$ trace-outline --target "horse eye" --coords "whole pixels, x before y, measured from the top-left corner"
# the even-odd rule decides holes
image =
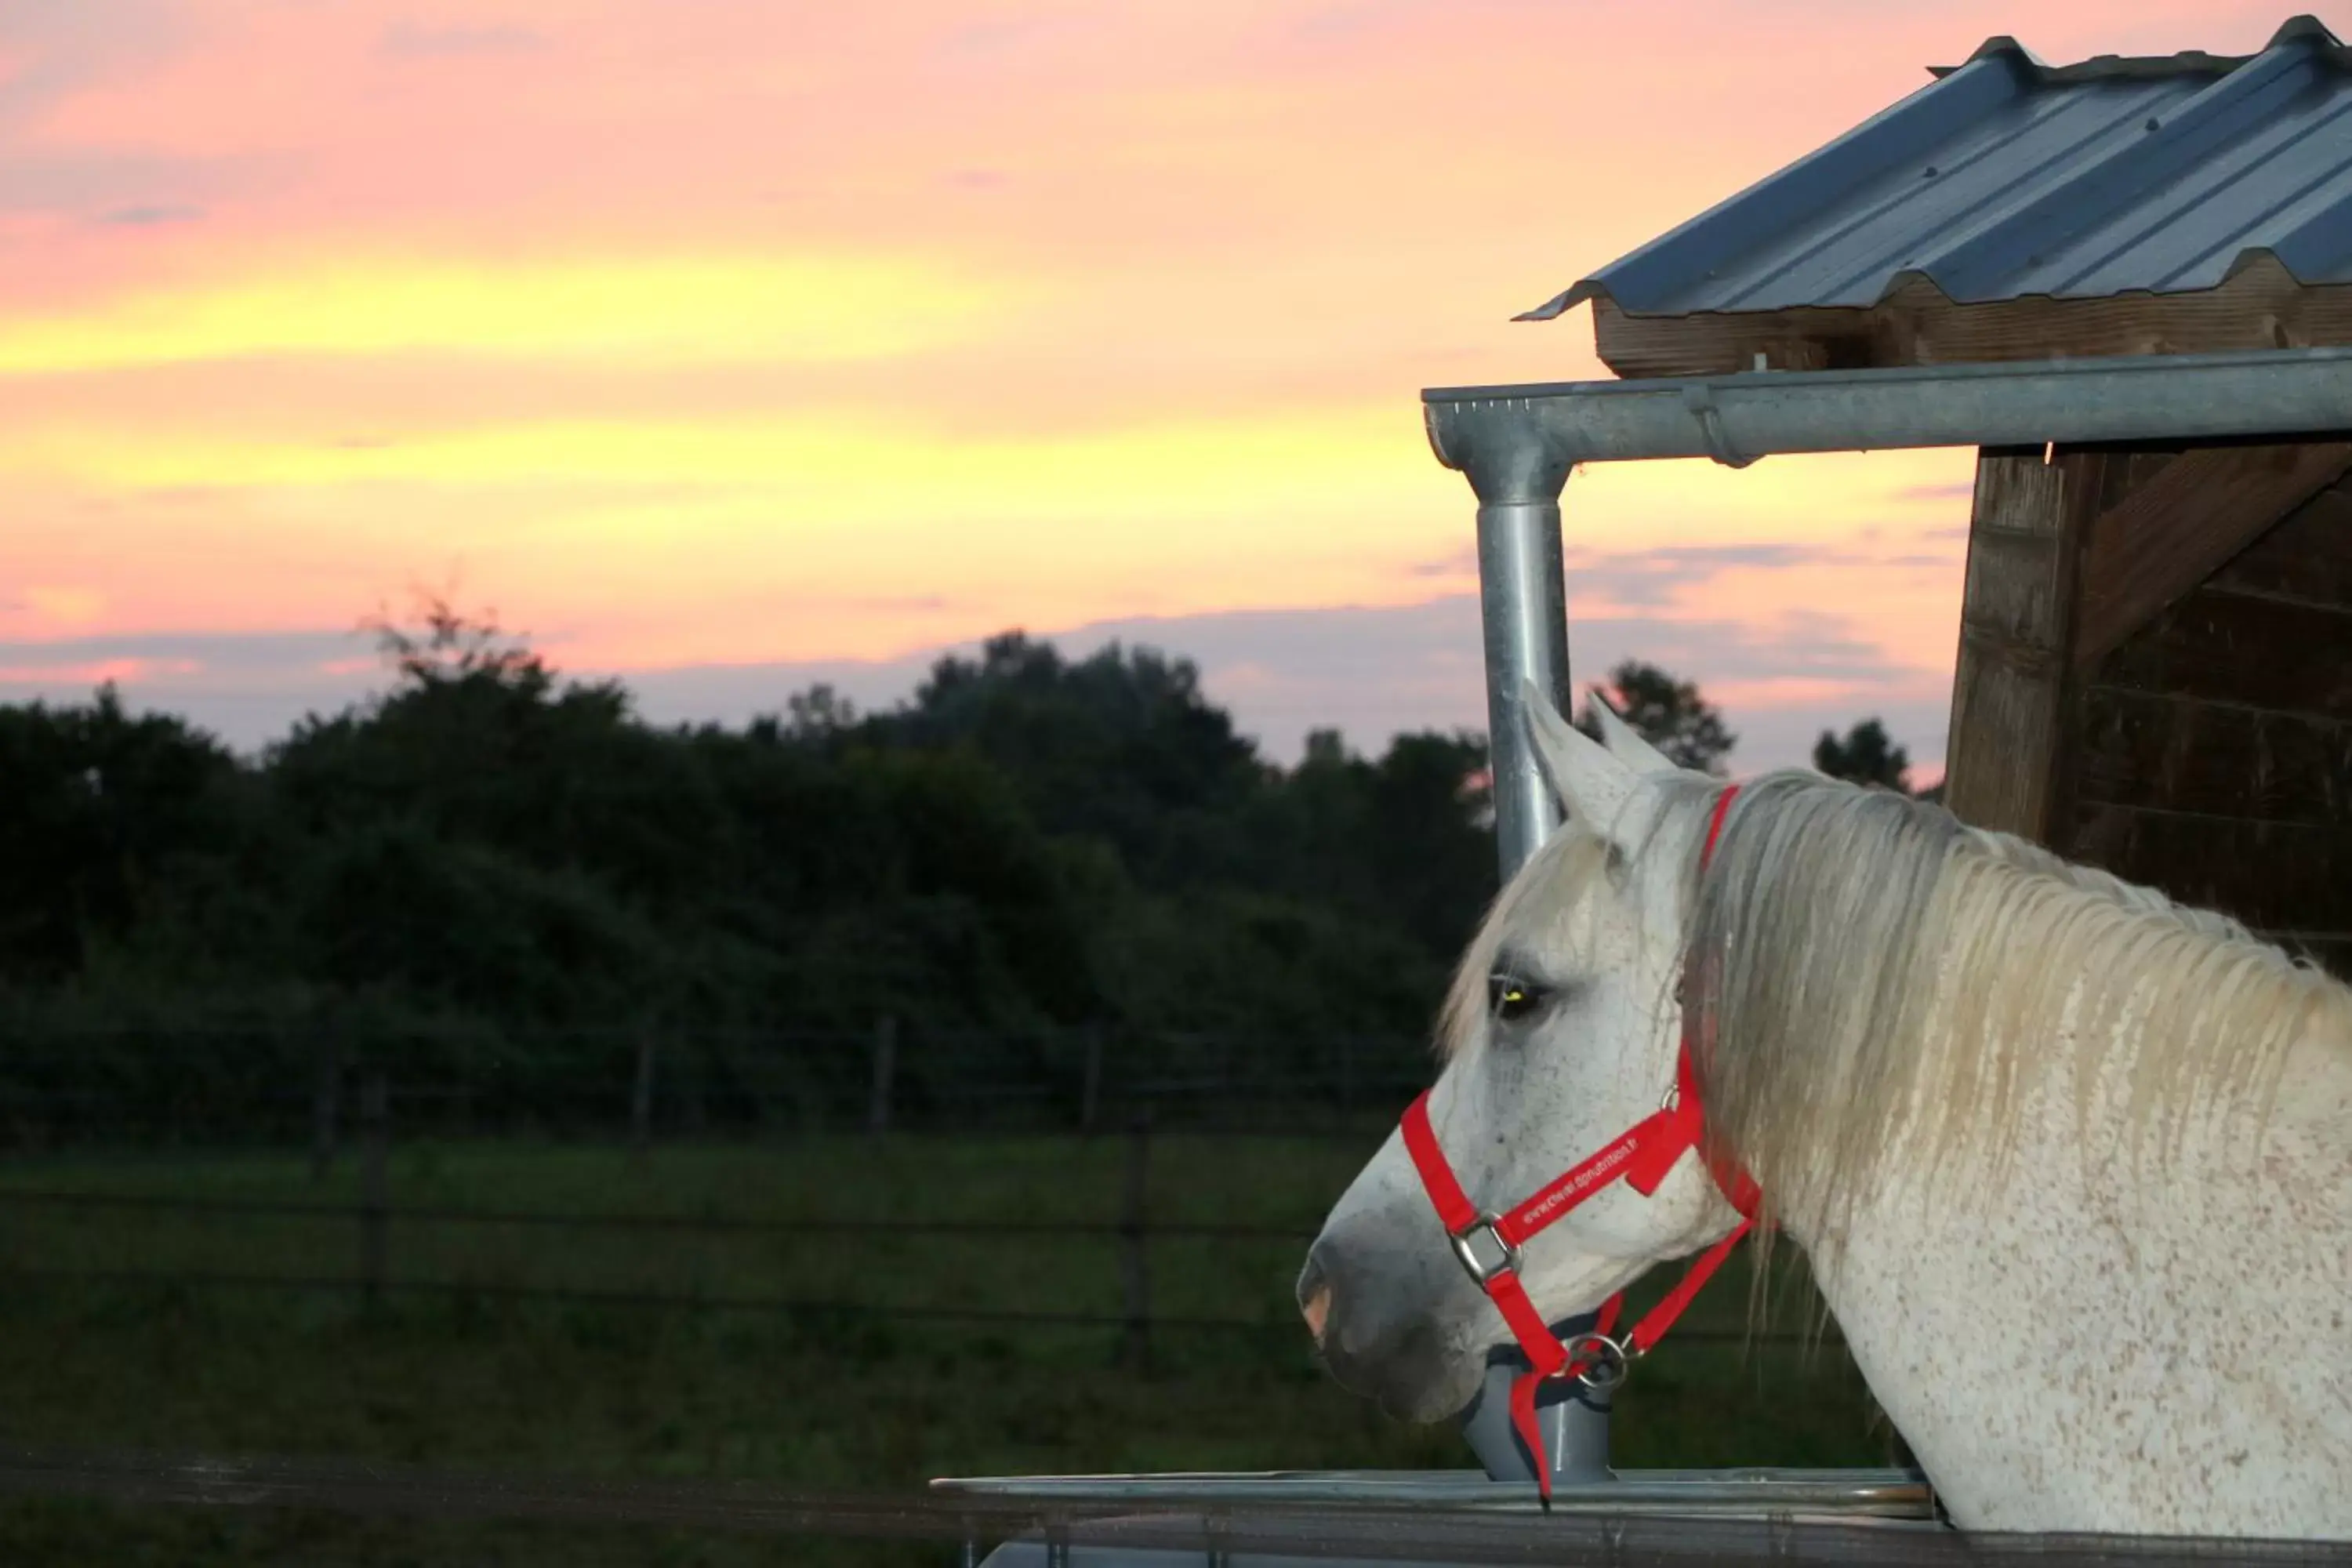
[[[1546,988],[1505,974],[1496,974],[1489,977],[1488,987],[1490,1012],[1496,1020],[1507,1023],[1523,1021],[1541,1010],[1550,994]]]

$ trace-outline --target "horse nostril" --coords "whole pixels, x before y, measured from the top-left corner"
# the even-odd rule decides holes
[[[1315,1341],[1319,1343],[1322,1340],[1330,1302],[1330,1293],[1328,1287],[1318,1284],[1312,1293],[1303,1298],[1300,1303],[1302,1314]]]
[[[1331,1291],[1321,1267],[1310,1253],[1297,1284],[1297,1298],[1301,1313],[1316,1342],[1319,1344],[1323,1338],[1331,1301]]]

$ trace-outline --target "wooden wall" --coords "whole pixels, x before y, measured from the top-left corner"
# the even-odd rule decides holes
[[[1965,820],[2025,834],[2067,855],[2201,906],[2221,909],[2352,979],[2352,444],[2309,441],[2084,449],[1981,453],[1954,702],[1948,804]]]
[[[1591,302],[1596,350],[1615,375],[1631,378],[1734,374],[1760,368],[1810,370],[2042,360],[2052,356],[2089,357],[2239,352],[2352,343],[2352,285],[2305,286],[2270,255],[2259,255],[2217,287],[2186,292],[2055,300],[2043,296],[1958,303],[1925,278],[1910,277],[1868,308],[1815,307],[1671,316],[1630,316],[1604,292]]]

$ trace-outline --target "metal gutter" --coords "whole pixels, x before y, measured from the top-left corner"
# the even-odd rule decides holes
[[[2327,348],[1831,372],[1766,372],[1712,377],[1426,389],[1423,395],[1427,434],[1439,460],[1466,476],[1478,500],[1477,528],[1498,858],[1507,880],[1558,825],[1558,808],[1537,768],[1519,711],[1523,682],[1545,693],[1563,713],[1570,706],[1559,496],[1578,463],[1705,457],[1735,468],[1780,453],[2296,435],[2352,429],[2352,348]]]
[[[2328,431],[2352,427],[2352,348],[2332,348],[1825,372],[1759,372],[1727,376],[1428,389],[1423,395],[1428,436],[1441,462],[1465,472],[1484,500],[1489,488],[1532,499],[1535,480],[1582,462],[1706,457],[1736,468],[1776,453],[2205,438]]]

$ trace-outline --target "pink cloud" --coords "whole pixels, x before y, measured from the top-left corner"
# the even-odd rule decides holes
[[[194,659],[154,659],[121,658],[79,663],[0,665],[0,685],[50,688],[64,686],[92,688],[107,683],[120,684],[199,674],[204,668]]]
[[[258,10],[221,0],[137,0],[135,27],[54,6],[0,52],[0,80],[41,84],[0,126],[0,236],[11,257],[0,327],[334,266],[853,255],[940,263],[1018,286],[975,335],[840,363],[485,361],[453,351],[248,356],[0,378],[0,430],[105,439],[121,472],[0,471],[12,521],[0,580],[93,584],[108,631],[339,625],[459,558],[476,586],[596,651],[648,662],[844,655],[952,640],[1013,617],[1070,626],[1124,614],[1398,601],[1463,588],[1469,496],[1420,446],[1419,387],[1598,374],[1584,319],[1531,328],[1509,315],[1874,113],[1993,32],[2015,31],[2044,56],[2258,47],[2280,19],[2275,7],[2145,0],[2011,9],[1986,3],[1626,5],[1512,0],[1199,0],[1171,7],[1037,0],[910,0],[887,6],[681,5],[647,0],[376,0]],[[1843,642],[1802,658],[1866,662],[1901,689],[1950,663],[1959,564],[1925,548],[1915,516],[1965,521],[1966,493],[1946,463],[1902,497],[1853,479],[1775,489],[1769,465],[1717,484],[1580,480],[1572,538],[1608,543],[1571,581],[1583,636],[1700,639],[1738,626],[1812,647],[1797,615],[1816,603],[1857,605]],[[1381,493],[1318,512],[1300,499],[1362,481],[1364,451],[1291,446],[1262,458],[1261,485],[1194,524],[1148,505],[1188,473],[1049,463],[857,524],[701,467],[621,479],[551,466],[529,479],[400,475],[396,457],[547,424],[687,430],[842,414],[926,444],[1069,440],[1222,421],[1238,432],[1370,406],[1394,413]],[[1757,706],[1832,700],[1854,677],[1792,671],[1756,687]],[[1674,550],[1736,551],[1765,539],[1795,553],[1678,574]],[[278,460],[287,450],[376,456],[358,480]],[[142,466],[194,447],[230,456],[150,483]],[[1079,485],[1098,514],[1048,528],[1016,520],[1062,511]],[[1284,677],[1264,662],[1234,666],[1236,690]],[[870,496],[902,493],[889,461],[875,461]],[[1876,521],[1900,524],[1884,547],[1855,542]]]

